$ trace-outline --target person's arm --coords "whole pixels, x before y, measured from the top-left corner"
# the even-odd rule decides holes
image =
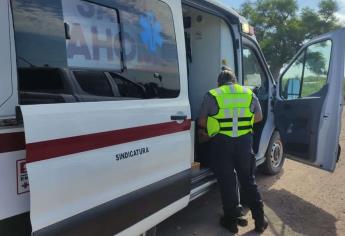
[[[198,137],[200,142],[205,142],[209,140],[210,138],[207,133],[207,121],[209,114],[213,114],[214,112],[214,107],[218,106],[215,103],[214,99],[210,94],[206,94],[204,97],[203,104],[202,102],[201,108],[199,113],[198,124],[197,123],[198,129]]]
[[[257,123],[262,121],[263,120],[263,116],[261,106],[258,99],[255,94],[253,94],[253,98],[251,108],[251,110],[254,114],[254,123]]]
[[[198,125],[198,133],[199,141],[201,142],[205,142],[209,140],[209,137],[206,130],[207,124],[207,118],[199,118]]]
[[[257,123],[262,121],[263,119],[262,111],[260,109],[260,112],[258,112],[254,113],[254,123]]]

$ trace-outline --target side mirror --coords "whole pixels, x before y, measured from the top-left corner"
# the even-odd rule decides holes
[[[285,87],[283,91],[283,96],[288,100],[294,99],[298,98],[300,94],[301,82],[299,79],[289,79],[287,82]]]

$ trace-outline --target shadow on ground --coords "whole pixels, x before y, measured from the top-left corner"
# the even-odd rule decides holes
[[[217,188],[216,188],[211,191],[205,195],[194,201],[186,208],[168,219],[159,225],[157,229],[157,236],[177,236],[181,235],[186,236],[190,235],[205,236],[210,235],[219,236],[232,235],[218,225],[218,221],[222,213],[219,194]]]
[[[310,235],[314,236],[323,235],[336,235],[336,218],[325,211],[306,201],[286,190],[282,189],[278,190],[269,188],[283,175],[283,172],[278,175],[269,177],[261,174],[257,174],[257,181],[264,198],[266,207],[265,208],[269,223],[268,235],[274,235],[278,236],[289,235]],[[204,196],[194,201],[186,208],[168,219],[159,225],[157,233],[158,236],[225,236],[232,235],[218,225],[218,221],[222,213],[220,198],[217,185],[214,189]],[[249,236],[252,235],[258,235],[251,231],[241,235]],[[253,228],[253,222],[251,222],[247,229]]]
[[[272,189],[265,194],[265,203],[267,211],[266,211],[270,221],[270,228],[273,234],[278,236],[285,235],[290,235],[288,232],[292,231],[297,234],[310,235],[316,236],[319,235],[336,235],[336,219],[334,216],[297,196],[290,192],[283,189],[279,190]]]
[[[261,171],[257,171],[256,178],[257,183],[260,191],[261,192],[263,193],[267,191],[278,181],[279,181],[284,174],[285,172],[283,168],[277,175],[272,176],[268,176],[262,173]]]

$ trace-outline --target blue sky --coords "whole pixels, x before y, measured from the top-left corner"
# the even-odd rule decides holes
[[[336,15],[343,24],[345,25],[345,0],[336,0],[338,3],[340,9],[339,10],[336,14]],[[317,8],[319,1],[317,0],[297,0],[300,8],[306,7],[306,6],[314,8]],[[232,7],[236,9],[238,9],[243,2],[245,2],[245,0],[217,0],[223,2],[230,5]],[[251,0],[253,1],[255,0]]]

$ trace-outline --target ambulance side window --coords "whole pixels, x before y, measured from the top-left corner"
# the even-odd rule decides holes
[[[65,41],[61,7],[60,1],[31,0],[27,1],[23,0],[13,0],[12,5],[14,24],[15,39],[17,58],[19,93],[19,104],[54,103],[75,102],[72,92],[67,85],[62,73],[63,69],[67,67],[66,58]]]
[[[157,98],[174,98],[178,96],[180,91],[180,81],[174,23],[170,6],[158,0],[109,1],[101,0],[91,2],[80,0],[12,0],[12,6],[14,23],[19,85],[19,104],[59,103],[118,100],[122,98],[144,99]]]
[[[124,0],[120,0],[113,3],[119,10],[123,30],[125,49],[125,62],[127,69],[119,76],[111,73],[115,81],[121,80],[122,88],[124,84],[128,84],[128,89],[132,88],[138,91],[144,89],[145,98],[174,98],[178,96],[180,92],[180,82],[178,57],[173,15],[169,6],[161,0],[134,0],[130,1]],[[139,93],[137,97],[141,97]]]
[[[74,75],[78,83],[85,92],[91,95],[100,96],[113,97],[119,94],[117,94],[112,90],[112,86],[109,80],[104,72],[98,71],[74,71]]]

